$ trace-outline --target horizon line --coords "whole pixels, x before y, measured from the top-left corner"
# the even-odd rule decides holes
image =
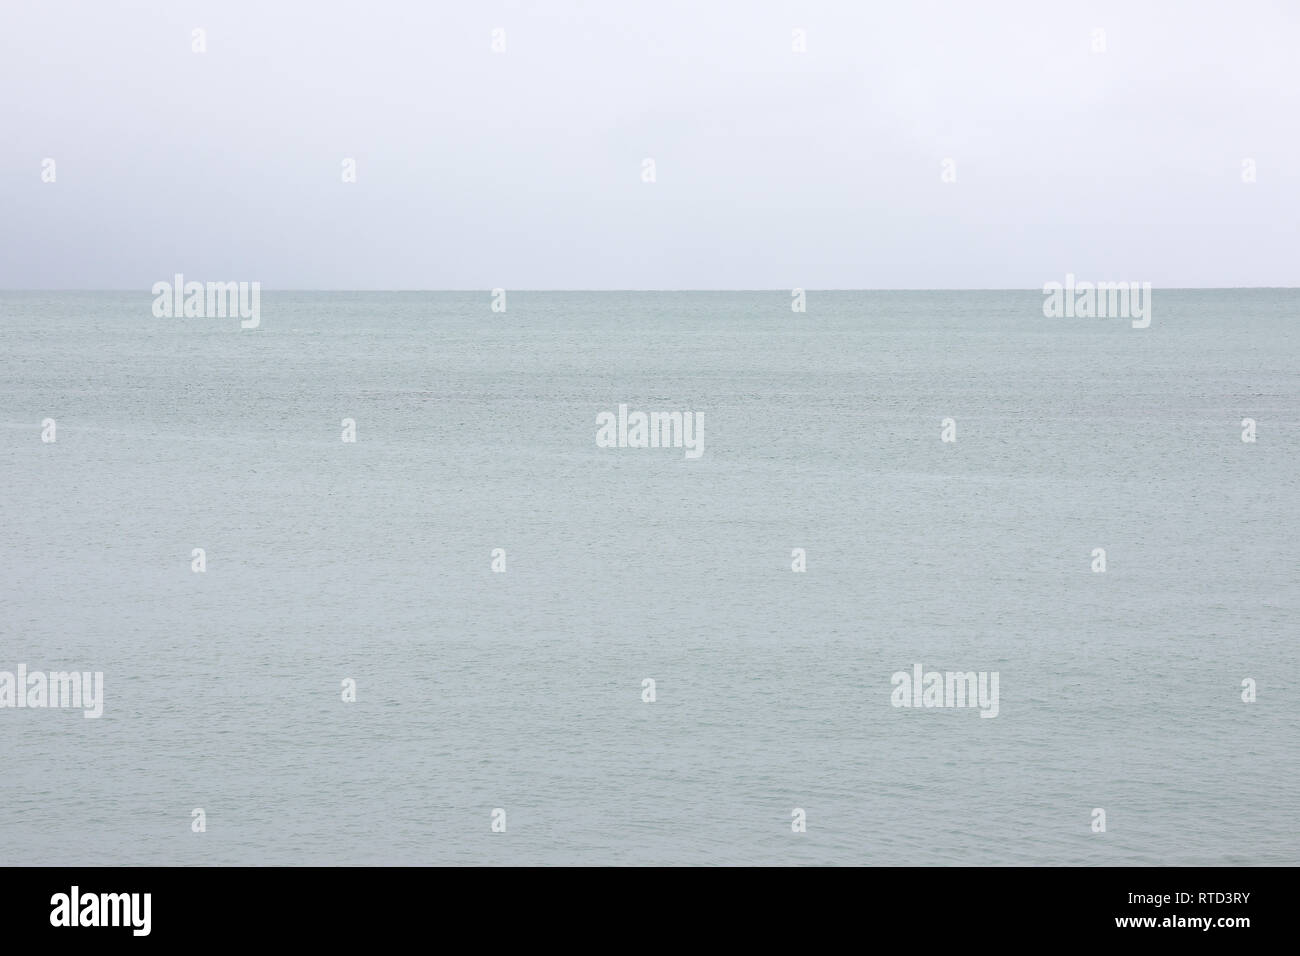
[[[1032,292],[1043,293],[1043,289],[1036,287],[860,287],[687,288],[515,288],[497,286],[507,292],[524,293],[735,293],[739,292],[790,293],[796,288],[806,292]],[[258,282],[263,291],[283,292],[358,293],[415,293],[419,294],[474,293],[492,293],[493,288],[412,288],[270,287],[262,286],[259,280],[193,280],[197,281]],[[38,288],[0,287],[0,293],[23,292],[58,293],[87,292],[137,292],[153,296],[150,287],[132,286],[128,287],[86,287]],[[1245,291],[1298,290],[1300,286],[1272,285],[1246,286],[1158,286],[1151,284],[1153,290],[1172,291]],[[1128,281],[1130,285],[1144,283],[1131,280],[1082,280],[1094,285],[1098,282]]]

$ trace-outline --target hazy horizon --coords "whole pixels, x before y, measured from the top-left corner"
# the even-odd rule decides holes
[[[627,287],[557,288],[510,288],[505,291],[513,293],[693,293],[763,292],[790,293],[790,289],[775,287],[723,288],[633,288]],[[487,296],[491,290],[471,288],[412,288],[274,287],[261,283],[261,289],[266,292],[309,293],[451,293],[458,294],[481,293]],[[1022,287],[916,287],[828,288],[806,287],[805,292],[843,292],[858,293],[893,292],[1042,292],[1042,288]],[[122,287],[0,288],[0,292],[38,292],[42,293],[79,292],[141,292],[137,287]],[[1292,290],[1300,286],[1226,286],[1200,286],[1154,287],[1155,291],[1182,292],[1247,290]],[[215,281],[190,278],[194,281]]]

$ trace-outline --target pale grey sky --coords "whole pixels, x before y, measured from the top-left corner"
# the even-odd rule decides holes
[[[189,279],[261,281],[266,288],[1037,288],[1066,274],[1176,286],[1300,285],[1300,2],[801,2],[678,0],[429,2],[3,0],[0,24],[0,288],[142,288],[182,271]],[[343,158],[356,158],[357,182],[341,182]],[[207,53],[191,52],[193,28],[206,30]],[[791,51],[793,29],[806,29],[807,53]],[[955,160],[956,183],[940,181],[944,159]],[[645,157],[656,161],[656,183],[641,181]],[[506,52],[492,52],[492,30],[505,29]],[[56,182],[41,181],[43,159],[55,159]],[[1257,182],[1242,183],[1244,159],[1256,162]],[[1096,28],[1105,31],[1106,52],[1092,52]]]

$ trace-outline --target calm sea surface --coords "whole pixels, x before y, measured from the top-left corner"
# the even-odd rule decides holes
[[[1300,790],[1300,291],[1156,291],[1150,329],[1119,319],[1044,319],[1041,292],[809,293],[806,314],[791,313],[789,293],[510,293],[504,315],[478,293],[263,293],[260,329],[241,332],[237,319],[155,319],[149,293],[0,293],[0,669],[103,671],[105,716],[89,721],[76,710],[0,709],[0,864],[223,863],[1298,864]],[[892,673],[924,669],[1000,672],[1000,713],[891,707]],[[704,453],[595,446],[596,415],[619,407],[702,412]],[[808,572],[791,573],[791,549],[806,548]],[[492,809],[506,809],[507,833],[490,832]],[[491,549],[506,549],[507,573],[491,572]],[[806,810],[808,833],[791,833],[793,808]],[[1106,809],[1107,833],[1091,833],[1092,809]],[[1242,442],[1242,418],[1257,420],[1258,442]],[[57,420],[57,443],[41,443],[43,419]],[[207,573],[191,572],[192,549],[206,549]],[[342,419],[356,420],[356,444],[340,441]],[[956,419],[957,442],[939,441],[945,417]],[[193,809],[206,811],[207,833],[190,832]],[[357,702],[340,700],[343,679],[357,681]],[[1243,679],[1257,681],[1258,701],[1241,701]],[[1096,547],[1106,549],[1107,573],[1091,572]],[[641,702],[644,678],[656,681],[656,702]]]

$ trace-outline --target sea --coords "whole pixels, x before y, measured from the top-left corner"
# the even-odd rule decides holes
[[[0,671],[103,673],[102,717],[74,707],[0,706],[0,863],[49,865],[1249,865],[1300,864],[1300,289],[1154,290],[1149,328],[1120,317],[1045,317],[1042,291],[816,291],[795,312],[791,292],[262,292],[256,329],[228,317],[158,317],[141,291],[0,293]],[[898,677],[915,671],[998,674],[997,717],[970,706],[899,706]],[[628,411],[692,414],[701,449],[598,445],[598,416]]]

